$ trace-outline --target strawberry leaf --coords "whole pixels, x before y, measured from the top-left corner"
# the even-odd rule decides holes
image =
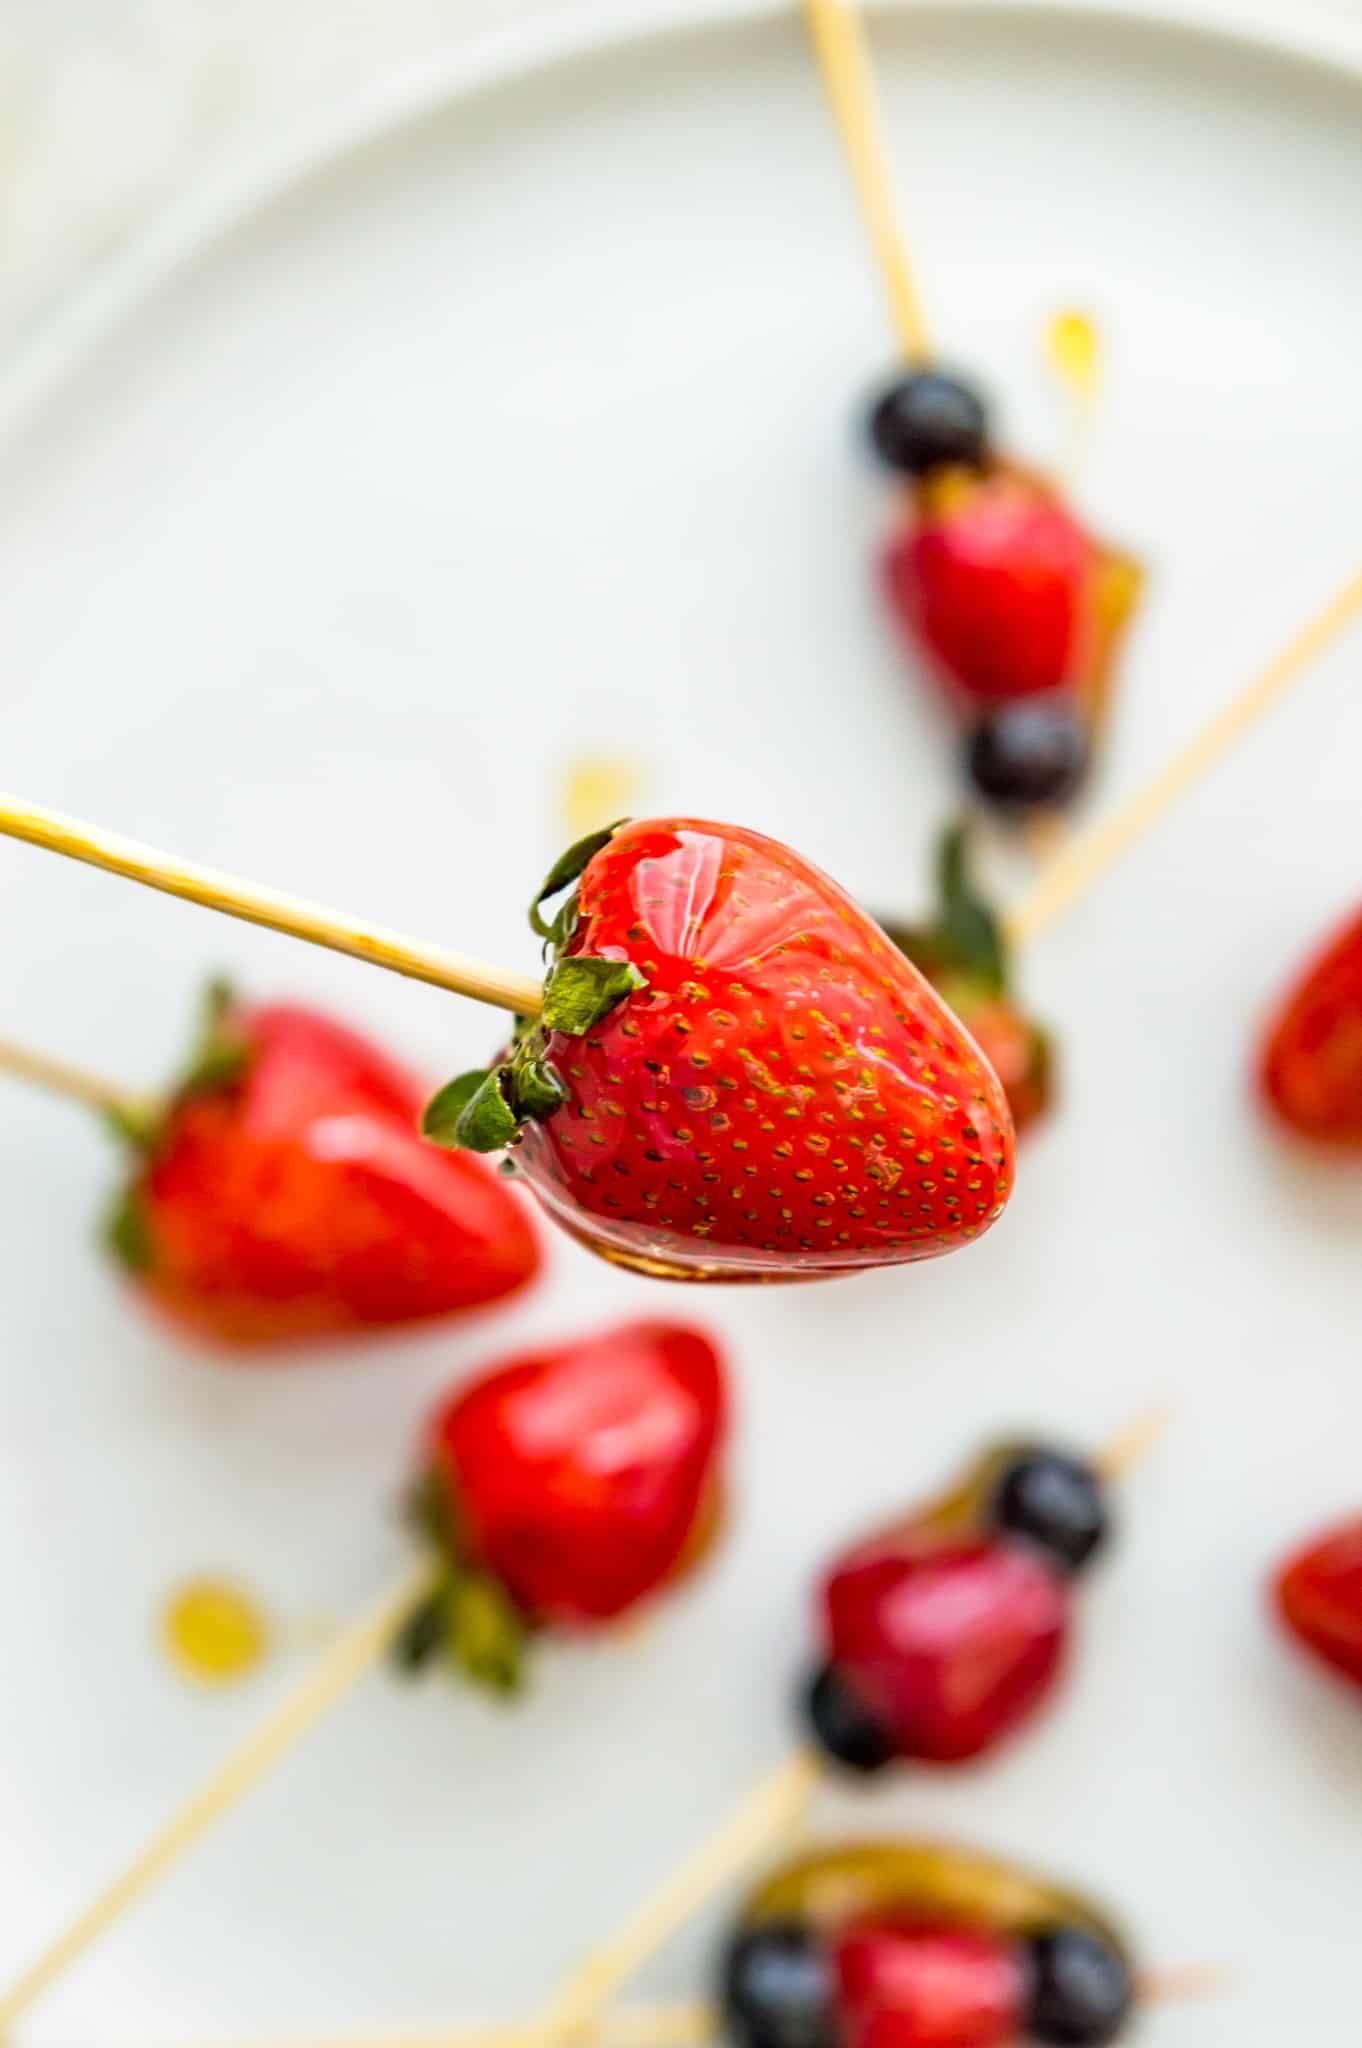
[[[546,1029],[580,1037],[628,995],[646,985],[646,979],[632,963],[576,954],[559,961],[545,985],[543,1023]]]
[[[542,915],[543,906],[577,881],[595,854],[608,844],[614,834],[627,820],[619,818],[606,827],[585,836],[568,848],[550,870],[529,909],[529,921],[534,932],[543,939],[565,942],[555,927],[558,921],[546,922]]]
[[[976,889],[968,870],[966,828],[958,823],[945,831],[937,850],[937,874],[941,916],[936,935],[952,966],[965,973],[991,996],[1004,994],[1007,984],[1007,961],[1001,926],[990,904]]]
[[[457,1127],[464,1110],[475,1093],[489,1078],[489,1070],[471,1070],[455,1078],[438,1091],[427,1104],[423,1113],[421,1128],[424,1136],[438,1145],[453,1147],[458,1146]]]
[[[107,1248],[128,1273],[142,1274],[150,1270],[153,1260],[153,1249],[144,1211],[136,1187],[128,1186],[119,1197],[106,1221],[104,1237]]]

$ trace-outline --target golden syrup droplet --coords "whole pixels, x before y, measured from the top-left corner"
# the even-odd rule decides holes
[[[564,776],[561,799],[562,822],[570,839],[575,840],[603,827],[636,807],[643,778],[642,766],[635,758],[601,753],[581,755],[568,764]]]
[[[1085,402],[1090,402],[1095,391],[1100,371],[1100,340],[1096,326],[1090,317],[1078,310],[1068,309],[1056,313],[1048,323],[1045,334],[1046,356],[1055,374],[1071,393]]]
[[[172,1591],[165,1604],[162,1623],[163,1641],[172,1662],[183,1672],[201,1682],[224,1683],[245,1676],[261,1662],[268,1648],[269,1630],[263,1610],[250,1593],[228,1581],[204,1578],[188,1581]]]

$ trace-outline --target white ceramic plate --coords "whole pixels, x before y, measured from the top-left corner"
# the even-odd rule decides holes
[[[550,1285],[502,1319],[277,1372],[235,1372],[189,1354],[130,1308],[88,1245],[113,1162],[76,1113],[5,1088],[0,1216],[4,1423],[0,1439],[0,1970],[12,1971],[262,1709],[293,1664],[215,1699],[184,1690],[149,1641],[159,1595],[199,1566],[244,1573],[285,1615],[341,1617],[380,1586],[402,1552],[388,1510],[418,1418],[437,1387],[516,1340],[647,1306],[697,1314],[730,1337],[742,1384],[741,1511],[717,1568],[627,1643],[542,1657],[531,1703],[506,1716],[434,1683],[411,1695],[372,1681],[33,2013],[23,2042],[83,2044],[398,2025],[525,2009],[790,1739],[786,1684],[805,1656],[808,1573],[836,1537],[930,1486],[979,1435],[1014,1420],[1091,1439],[1166,1394],[1177,1423],[1128,1492],[1125,1541],[1087,1600],[1077,1677],[1041,1727],[982,1771],[826,1799],[826,1825],[950,1829],[1090,1882],[1126,1913],[1153,1958],[1224,1960],[1232,1982],[1218,2004],[1158,2013],[1147,2038],[1204,2048],[1353,2043],[1362,1721],[1272,1639],[1259,1587],[1285,1542],[1358,1497],[1357,1179],[1283,1155],[1246,1108],[1244,1069],[1255,1021],[1289,964],[1357,888],[1355,643],[1036,951],[1027,984],[1065,1041],[1064,1111],[1032,1147],[1010,1221],[970,1256],[819,1290],[672,1298],[558,1245]],[[507,960],[531,961],[520,907],[555,842],[554,795],[568,754],[609,743],[643,758],[646,804],[742,818],[793,840],[875,904],[913,903],[949,787],[934,719],[875,607],[866,562],[885,507],[848,424],[890,349],[808,56],[792,22],[765,19],[580,51],[509,45],[409,95],[439,103],[348,152],[330,149],[221,233],[241,186],[167,228],[18,373],[2,467],[5,782],[78,812]],[[888,105],[929,301],[946,343],[1002,393],[1015,443],[1042,458],[1062,432],[1035,340],[1047,311],[1090,303],[1109,337],[1112,371],[1082,495],[1157,571],[1130,660],[1104,791],[1132,785],[1349,566],[1359,540],[1362,85],[1345,64],[1348,22],[1298,14],[1304,56],[1104,14],[928,9],[880,25]],[[12,848],[0,860],[7,965],[0,1028],[144,1081],[173,1062],[200,974],[223,962],[259,987],[331,998],[444,1073],[487,1047],[496,1025],[472,1008]],[[694,1991],[715,1922],[679,1942],[642,1989]]]

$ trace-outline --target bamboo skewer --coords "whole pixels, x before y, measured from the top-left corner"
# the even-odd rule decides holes
[[[1287,642],[1252,680],[1207,720],[1171,760],[1127,802],[1076,835],[1046,866],[1029,892],[1004,918],[1005,937],[1013,945],[1024,946],[1054,921],[1165,814],[1178,797],[1211,771],[1238,740],[1275,706],[1309,666],[1362,611],[1362,572],[1359,568]]]
[[[871,61],[863,25],[855,8],[840,0],[804,0],[805,16],[876,259],[885,284],[893,326],[906,360],[918,368],[932,358],[930,336],[900,227]]]
[[[83,1104],[111,1118],[133,1121],[145,1105],[142,1097],[106,1077],[12,1041],[0,1040],[0,1070],[48,1091]]]
[[[423,1561],[337,1638],[305,1676],[221,1763],[188,1801],[40,1954],[0,1997],[0,2039],[43,1993],[149,1886],[270,1769],[277,1759],[333,1705],[373,1663],[432,1585],[432,1568]]]
[[[377,965],[396,973],[524,1015],[537,1016],[543,1006],[541,982],[366,922],[281,891],[257,885],[231,874],[184,861],[136,841],[0,792],[0,834],[50,850],[199,905]]]

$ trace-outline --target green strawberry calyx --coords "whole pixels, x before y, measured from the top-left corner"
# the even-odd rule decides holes
[[[533,1626],[496,1577],[471,1560],[460,1536],[456,1507],[448,1488],[434,1472],[428,1472],[414,1486],[407,1502],[407,1518],[431,1550],[435,1562],[430,1589],[413,1608],[394,1641],[391,1655],[399,1671],[414,1677],[439,1659],[463,1676],[505,1699],[520,1691],[525,1677],[525,1653]]]
[[[162,1142],[174,1110],[192,1098],[235,1088],[245,1076],[253,1051],[241,1029],[239,1004],[231,984],[221,977],[209,982],[201,1000],[200,1017],[188,1060],[168,1090],[141,1100],[131,1098],[104,1112],[105,1123],[135,1156],[136,1169],[118,1194],[105,1219],[103,1238],[108,1251],[129,1273],[146,1274],[153,1262],[153,1247],[141,1191],[142,1172],[146,1161]]]
[[[884,928],[894,943],[936,986],[965,983],[976,999],[998,999],[1008,994],[1010,967],[1001,923],[994,909],[975,882],[970,868],[967,827],[960,821],[946,827],[938,842],[934,861],[938,909],[933,923],[916,927],[888,921]]]
[[[554,864],[529,909],[529,922],[542,943],[547,970],[540,1018],[517,1017],[509,1051],[492,1067],[462,1073],[440,1090],[427,1105],[422,1124],[424,1136],[443,1147],[490,1153],[513,1144],[525,1120],[546,1120],[568,1099],[567,1085],[546,1049],[552,1033],[581,1038],[628,996],[646,985],[645,979],[629,961],[566,951],[578,928],[578,882],[593,856],[607,845],[625,819],[576,841]],[[544,911],[558,896],[563,900],[550,917]]]

